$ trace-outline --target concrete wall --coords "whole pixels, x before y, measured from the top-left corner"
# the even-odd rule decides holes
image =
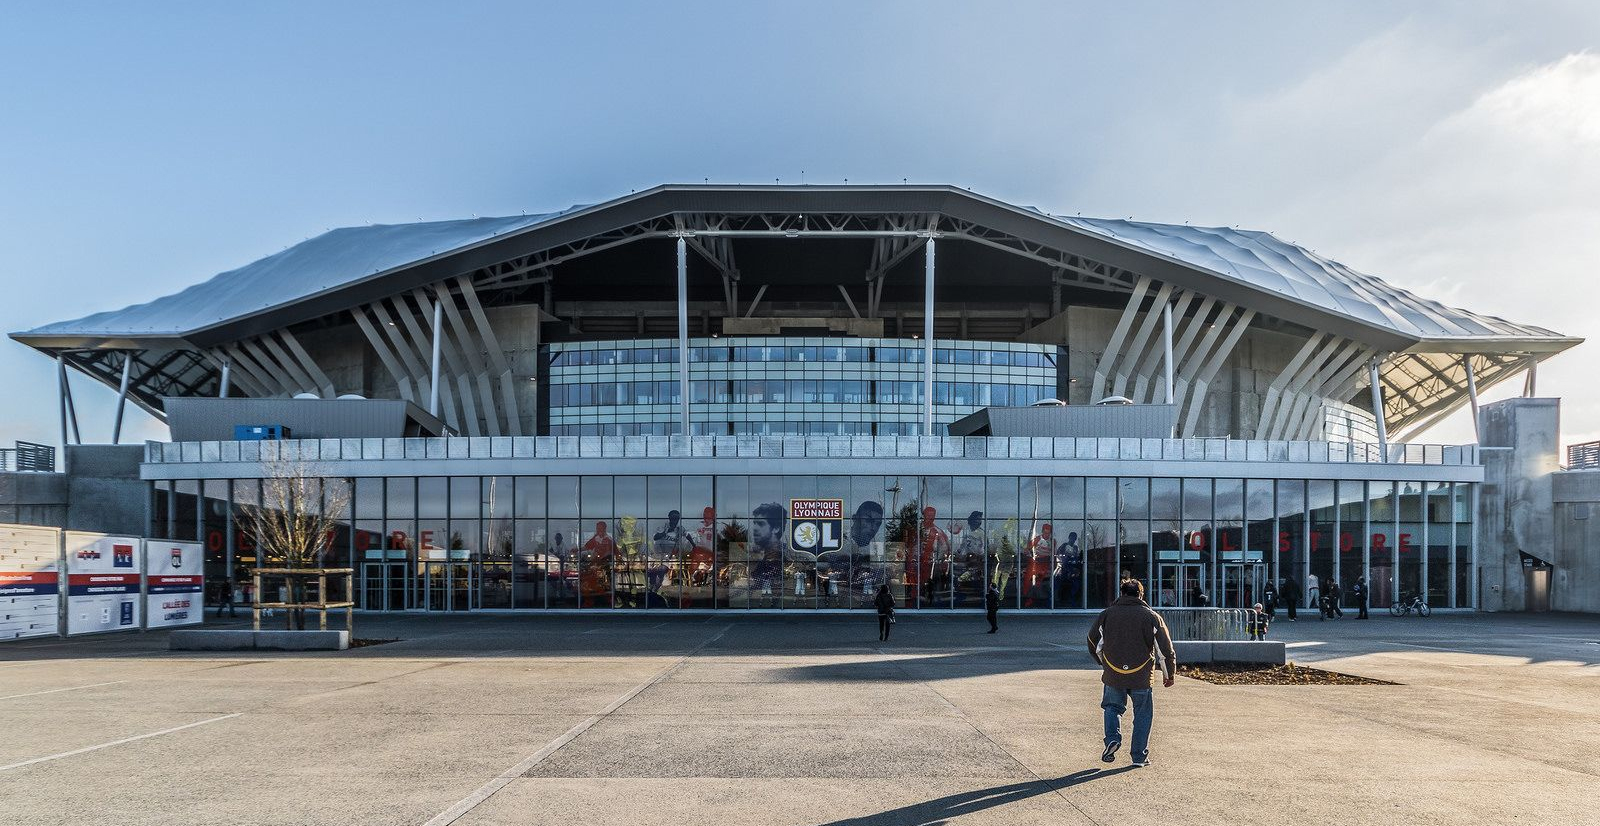
[[[148,487],[139,477],[139,469],[144,453],[143,445],[68,445],[65,460],[68,507],[66,529],[144,536],[148,527]]]
[[[1556,553],[1563,561],[1553,572],[1551,603],[1552,610],[1600,613],[1600,469],[1556,472],[1551,479],[1554,504],[1554,537]]]
[[[1481,407],[1479,421],[1485,480],[1479,491],[1480,502],[1476,522],[1480,579],[1480,606],[1487,611],[1522,611],[1527,607],[1526,585],[1520,553],[1525,552],[1554,565],[1559,573],[1570,562],[1557,546],[1554,528],[1554,476],[1559,470],[1559,400],[1551,398],[1514,398]]]
[[[65,473],[0,473],[0,522],[142,536],[147,528],[148,487],[139,479],[139,465],[143,457],[143,445],[69,445],[65,451]]]

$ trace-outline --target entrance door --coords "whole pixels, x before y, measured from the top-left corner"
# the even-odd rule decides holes
[[[423,583],[425,608],[431,611],[465,611],[477,608],[478,580],[477,566],[474,562],[453,561],[447,562],[435,561],[424,563]]]
[[[362,566],[361,593],[361,607],[365,610],[402,610],[406,608],[406,587],[408,579],[406,575],[406,564],[402,562],[364,562]]]
[[[1250,608],[1260,599],[1265,578],[1265,565],[1258,563],[1224,563],[1223,568],[1222,599],[1220,607],[1235,608]]]
[[[1151,602],[1158,607],[1195,607],[1195,595],[1203,590],[1204,572],[1204,565],[1200,563],[1160,563],[1157,567],[1156,593]]]

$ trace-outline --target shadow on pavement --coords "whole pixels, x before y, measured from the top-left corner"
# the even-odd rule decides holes
[[[973,813],[1001,806],[1133,770],[1131,764],[1112,769],[1087,769],[1052,780],[1040,780],[1016,783],[955,794],[870,815],[829,822],[821,826],[936,826]]]

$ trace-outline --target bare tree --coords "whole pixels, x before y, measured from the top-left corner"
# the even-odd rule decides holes
[[[343,478],[325,478],[316,464],[298,459],[272,458],[263,461],[262,497],[259,505],[241,508],[240,521],[243,528],[254,537],[263,567],[318,568],[333,549],[340,517],[349,511],[350,483]],[[305,581],[292,576],[288,584],[292,592],[290,602],[304,602]],[[304,628],[304,611],[291,608],[287,619],[291,628]],[[325,602],[328,595],[318,594],[318,599]]]

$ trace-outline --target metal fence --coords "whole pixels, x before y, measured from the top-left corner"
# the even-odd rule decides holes
[[[1194,641],[1248,641],[1248,622],[1252,609],[1218,608],[1154,608],[1167,624],[1172,639]]]
[[[1567,459],[1566,468],[1571,469],[1593,469],[1600,468],[1600,441],[1569,445],[1567,449]]]
[[[14,448],[0,448],[0,471],[17,472],[55,472],[55,450],[53,446],[21,441],[17,441]]]
[[[731,436],[564,436],[556,437],[483,437],[316,439],[257,441],[147,442],[146,463],[251,462],[277,459],[311,461],[558,458],[946,458],[1265,462],[1470,466],[1479,464],[1476,445],[1393,444],[1385,457],[1377,445],[1297,441],[1133,438],[829,436],[801,437]]]

